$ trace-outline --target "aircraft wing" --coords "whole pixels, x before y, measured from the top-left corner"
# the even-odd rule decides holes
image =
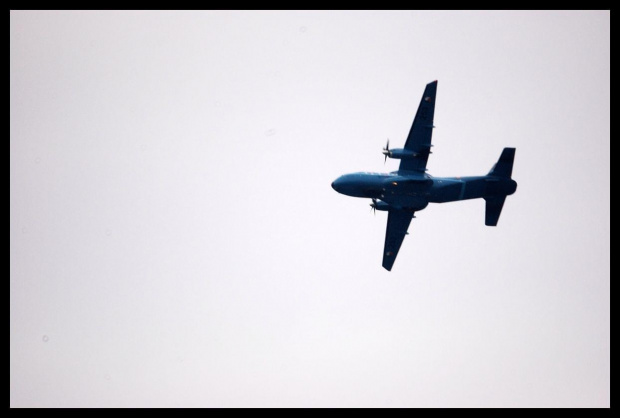
[[[384,249],[383,258],[383,267],[389,271],[391,270],[407,231],[413,216],[413,211],[390,209],[388,213],[388,217]]]
[[[430,152],[433,128],[434,112],[437,87],[437,80],[427,84],[404,147],[404,149],[412,151],[416,154],[414,158],[406,159],[402,159],[399,168],[399,172],[404,171],[425,172],[428,158]]]

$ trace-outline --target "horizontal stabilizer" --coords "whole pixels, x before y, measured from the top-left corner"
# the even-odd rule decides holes
[[[496,226],[498,222],[501,212],[506,198],[506,194],[502,196],[498,196],[490,197],[485,198],[486,204],[485,221],[485,225],[490,226]]]

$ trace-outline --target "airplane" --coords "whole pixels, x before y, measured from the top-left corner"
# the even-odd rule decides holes
[[[427,173],[426,165],[431,149],[437,82],[433,81],[426,86],[403,149],[389,149],[389,139],[383,151],[384,163],[388,158],[400,160],[399,170],[388,173],[377,173],[361,172],[342,175],[332,182],[332,188],[339,193],[350,196],[371,199],[371,210],[388,211],[388,216],[382,266],[390,272],[392,268],[415,212],[422,210],[430,203],[441,203],[471,199],[482,198],[486,201],[485,224],[489,226],[496,226],[498,222],[506,197],[515,193],[518,184],[511,178],[515,152],[515,148],[504,148],[498,160],[487,175],[463,177],[434,177]]]

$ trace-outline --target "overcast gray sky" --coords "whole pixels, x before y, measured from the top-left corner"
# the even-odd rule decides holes
[[[221,406],[610,407],[610,12],[10,12],[10,406]],[[517,147],[513,176],[520,186],[507,200],[497,228],[484,226],[484,200],[430,205],[415,216],[392,273],[381,268],[386,213],[370,214],[368,201],[336,194],[329,183],[344,172],[396,170],[398,161],[383,162],[381,148],[389,136],[392,147],[402,147],[426,83],[439,79],[430,173],[436,176],[486,174],[505,146]]]

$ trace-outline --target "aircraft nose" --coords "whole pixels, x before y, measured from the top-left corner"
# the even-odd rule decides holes
[[[342,193],[343,191],[344,186],[346,186],[346,181],[340,177],[339,177],[332,182],[331,185],[332,188],[339,193]]]

